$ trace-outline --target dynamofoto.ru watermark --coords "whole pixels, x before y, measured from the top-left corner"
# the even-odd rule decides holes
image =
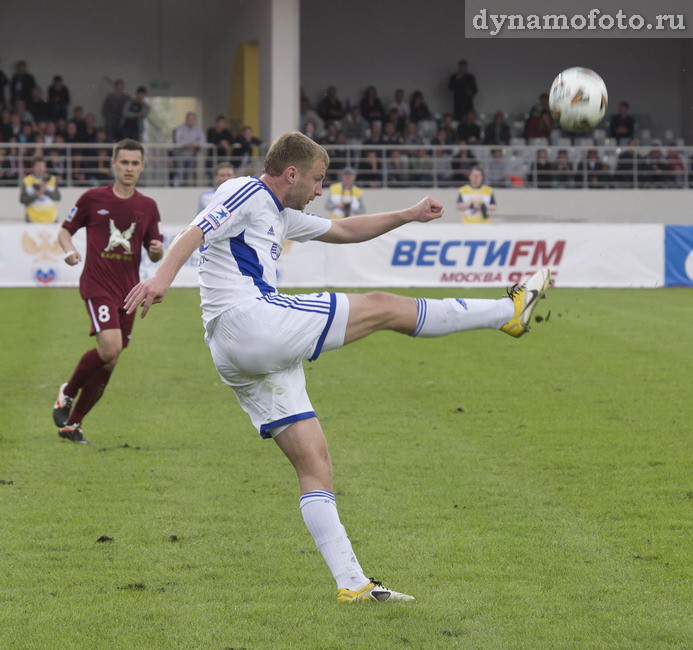
[[[593,8],[586,14],[575,14],[569,16],[565,14],[527,14],[489,14],[487,9],[481,9],[472,19],[473,29],[480,31],[486,31],[491,36],[496,36],[504,30],[528,31],[535,30],[543,31],[582,30],[594,31],[599,30],[608,31],[614,29],[626,31],[630,29],[638,31],[642,29],[660,31],[669,30],[686,30],[684,14],[668,14],[656,15],[653,22],[649,22],[640,14],[627,15],[624,11],[620,10],[614,14],[602,13],[599,9]]]

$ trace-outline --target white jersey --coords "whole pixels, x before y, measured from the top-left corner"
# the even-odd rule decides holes
[[[223,312],[245,301],[276,293],[276,262],[281,252],[283,240],[288,239],[303,242],[316,238],[329,230],[332,224],[331,220],[290,208],[285,208],[267,186],[256,177],[243,177],[229,180],[219,186],[210,205],[196,216],[191,225],[199,226],[204,234],[204,242],[200,250],[200,262],[198,272],[201,295],[202,316],[205,327]]]

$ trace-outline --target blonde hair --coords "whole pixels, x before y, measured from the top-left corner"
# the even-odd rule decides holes
[[[327,168],[329,164],[329,157],[324,148],[300,132],[295,131],[283,134],[277,138],[270,148],[264,160],[263,173],[276,177],[281,175],[288,166],[295,166],[302,173],[306,173],[317,160],[322,160]]]

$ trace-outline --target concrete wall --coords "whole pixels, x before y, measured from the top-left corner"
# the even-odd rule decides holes
[[[542,190],[505,189],[496,192],[499,207],[496,221],[585,221],[627,223],[693,224],[693,192],[688,190]],[[178,223],[182,226],[191,221],[196,213],[200,189],[166,188],[143,188],[143,192],[157,201],[163,220],[167,223]],[[422,189],[370,189],[364,195],[368,212],[382,212],[406,207],[420,200],[427,192]],[[23,220],[23,209],[18,200],[19,189],[0,188],[0,221]],[[442,220],[446,222],[459,222],[459,213],[455,210],[456,190],[452,189],[430,190],[434,196],[444,204],[446,213]],[[64,188],[60,205],[60,214],[63,219],[84,189]],[[325,196],[308,205],[307,210],[325,216],[329,214],[324,208]]]

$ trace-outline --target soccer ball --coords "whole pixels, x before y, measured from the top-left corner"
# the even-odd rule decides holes
[[[554,119],[558,121],[561,127],[569,131],[578,132],[586,131],[596,126],[603,117],[606,111],[608,100],[607,88],[600,76],[590,69],[579,67],[574,67],[561,72],[554,80],[551,87],[549,98],[549,104]]]

